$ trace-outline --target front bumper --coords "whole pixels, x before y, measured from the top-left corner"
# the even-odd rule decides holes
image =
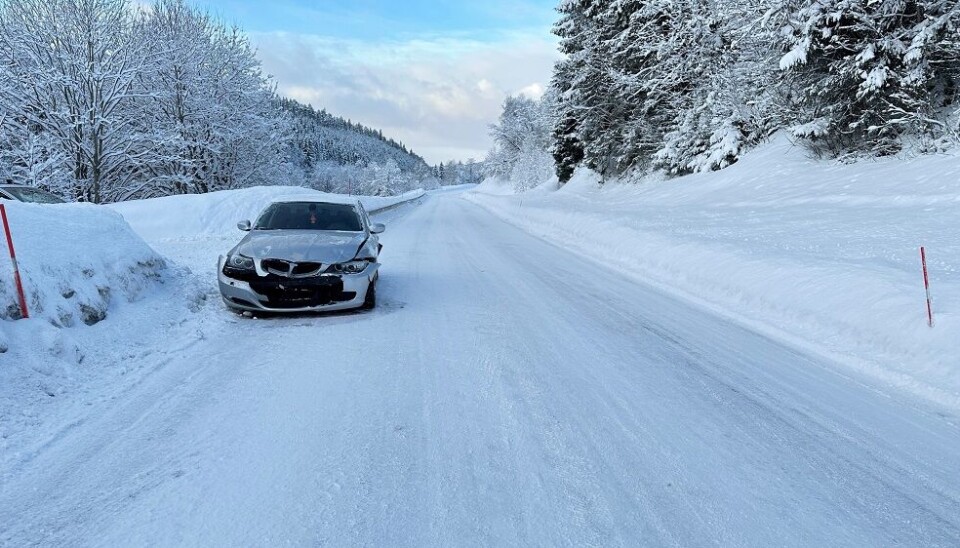
[[[247,281],[232,278],[223,273],[225,257],[221,257],[218,266],[218,278],[220,293],[225,304],[232,309],[254,312],[285,313],[290,314],[346,310],[362,307],[369,286],[375,279],[380,265],[376,262],[370,265],[362,273],[341,275],[323,275],[310,278],[288,279],[269,277]]]

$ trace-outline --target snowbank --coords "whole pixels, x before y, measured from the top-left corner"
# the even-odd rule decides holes
[[[159,280],[166,262],[134,232],[121,216],[105,207],[88,204],[39,205],[7,201],[6,206],[31,317],[43,320],[56,326],[71,327],[80,323],[92,325],[105,318],[111,303],[135,300],[148,287]],[[12,320],[21,318],[5,239],[0,239],[0,320]]]
[[[171,314],[184,315],[188,307],[172,305],[173,285],[177,285],[176,296],[187,294],[180,285],[168,283],[176,277],[163,258],[144,242],[117,213],[105,207],[88,204],[41,205],[5,202],[27,299],[30,319],[21,319],[5,238],[0,237],[0,454],[15,433],[22,433],[41,424],[47,407],[84,384],[79,380],[101,377],[109,370],[115,371],[124,360],[118,356],[106,362],[98,358],[105,353],[132,352],[125,342],[125,328],[148,334],[157,328],[158,309],[169,309]],[[152,307],[133,328],[131,321],[143,308]]]
[[[746,156],[741,162],[723,171],[639,184],[609,184],[600,189],[595,176],[582,171],[559,191],[505,196],[503,185],[485,184],[467,196],[500,216],[566,248],[591,257],[796,344],[828,354],[865,374],[958,409],[960,404],[960,157],[950,156],[892,159],[848,165],[812,160],[782,137]],[[918,247],[927,247],[937,325],[927,328]]]
[[[179,238],[203,238],[211,235],[228,234],[235,235],[237,222],[246,219],[253,220],[272,200],[283,196],[313,194],[341,201],[345,196],[329,194],[299,187],[279,186],[263,186],[244,189],[222,191],[205,194],[182,195],[112,204],[108,206],[121,214],[140,235],[149,241]],[[357,197],[370,212],[388,208],[420,197],[425,193],[422,189],[390,197]]]
[[[476,186],[476,191],[483,194],[504,196],[517,194],[516,185],[509,181],[496,177],[489,177]],[[557,190],[560,186],[557,177],[555,175],[546,181],[529,189],[522,193],[526,194],[548,192]],[[581,176],[588,174],[590,172],[582,171]]]
[[[518,194],[514,184],[501,178],[495,177],[489,177],[480,183],[474,191],[480,193],[487,195],[496,195],[501,196]]]

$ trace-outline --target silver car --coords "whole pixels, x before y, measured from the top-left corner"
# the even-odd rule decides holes
[[[375,307],[381,245],[377,236],[385,230],[384,225],[372,222],[359,200],[339,203],[308,197],[274,201],[263,211],[255,222],[241,221],[237,227],[249,233],[227,255],[220,258],[218,271],[220,293],[226,306],[239,312],[301,313]]]

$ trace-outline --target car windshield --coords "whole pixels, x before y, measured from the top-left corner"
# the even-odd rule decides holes
[[[59,197],[51,193],[30,187],[12,186],[0,187],[1,189],[15,199],[24,202],[48,204],[57,203],[64,203],[65,201]]]
[[[362,225],[357,211],[352,205],[309,202],[286,202],[271,204],[260,216],[253,229],[262,230],[313,230],[362,232]]]

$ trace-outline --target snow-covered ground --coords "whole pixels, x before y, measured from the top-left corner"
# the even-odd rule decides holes
[[[153,316],[153,320],[134,324],[150,333],[165,322],[179,321],[202,297],[183,276],[182,269],[172,266],[137,235],[116,212],[90,204],[39,205],[5,202],[27,298],[30,319],[11,321],[21,316],[5,239],[0,235],[0,454],[11,441],[51,420],[50,411],[64,400],[81,401],[86,390],[107,376],[122,375],[128,366],[118,356],[137,353],[136,349],[116,343],[132,341],[123,329],[122,318]],[[158,304],[165,302],[168,313],[156,314]]]
[[[700,304],[778,338],[826,355],[857,371],[957,410],[960,404],[960,156],[928,156],[910,160],[892,159],[846,165],[811,159],[782,137],[746,156],[740,163],[720,172],[638,184],[607,184],[602,190],[589,172],[582,172],[558,191],[555,182],[516,196],[511,185],[488,180],[469,198],[506,220],[570,250]],[[927,247],[936,321],[935,329],[928,328],[919,247]]]
[[[160,201],[118,206],[128,221],[167,262],[160,281],[131,304],[111,303],[104,321],[58,330],[83,344],[87,357],[60,380],[69,390],[0,409],[8,417],[0,440],[0,546],[72,545],[593,546],[852,546],[879,545],[956,546],[960,541],[960,428],[957,414],[853,374],[827,357],[797,348],[629,276],[615,263],[604,264],[548,243],[500,220],[456,190],[433,193],[375,216],[386,223],[378,308],[371,312],[251,320],[227,312],[216,297],[215,259],[242,236],[234,223],[258,208],[232,195],[180,198],[175,209]]]

